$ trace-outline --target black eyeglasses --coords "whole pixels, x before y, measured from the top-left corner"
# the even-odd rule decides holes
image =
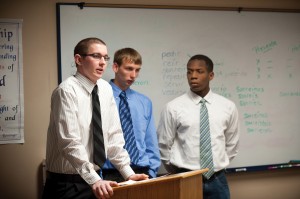
[[[111,58],[107,55],[104,56],[99,53],[94,53],[90,54],[79,54],[82,56],[90,56],[94,58],[94,59],[101,60],[103,57],[105,61],[109,61],[110,59]]]

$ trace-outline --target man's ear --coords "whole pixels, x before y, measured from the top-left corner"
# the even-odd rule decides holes
[[[82,58],[79,54],[75,54],[74,58],[76,66],[77,65],[81,65],[82,59]]]
[[[117,72],[119,67],[117,63],[115,61],[112,66],[113,71],[116,73]]]
[[[210,72],[209,75],[209,80],[212,80],[214,77],[214,72]]]

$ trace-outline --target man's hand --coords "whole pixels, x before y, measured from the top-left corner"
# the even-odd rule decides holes
[[[128,179],[128,180],[132,180],[136,181],[145,180],[149,179],[149,176],[145,174],[135,174],[131,175]]]
[[[111,198],[109,197],[113,196],[113,191],[112,187],[114,187],[118,186],[118,183],[114,181],[110,181],[100,180],[98,181],[92,185],[92,188],[93,192],[97,199],[102,199]]]

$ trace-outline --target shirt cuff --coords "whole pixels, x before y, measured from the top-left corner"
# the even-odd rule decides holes
[[[99,174],[95,171],[91,171],[91,173],[87,173],[82,175],[82,178],[90,185],[92,185],[98,181],[102,179],[100,178]]]
[[[157,174],[156,176],[156,172],[150,169],[149,170],[148,172],[149,174],[152,178],[156,178]]]
[[[130,166],[126,166],[121,170],[119,171],[125,180],[127,180],[131,175],[135,174],[135,173]]]

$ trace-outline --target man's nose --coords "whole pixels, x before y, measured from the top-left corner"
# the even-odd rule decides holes
[[[131,77],[136,78],[138,74],[136,71],[132,71],[131,73]]]

